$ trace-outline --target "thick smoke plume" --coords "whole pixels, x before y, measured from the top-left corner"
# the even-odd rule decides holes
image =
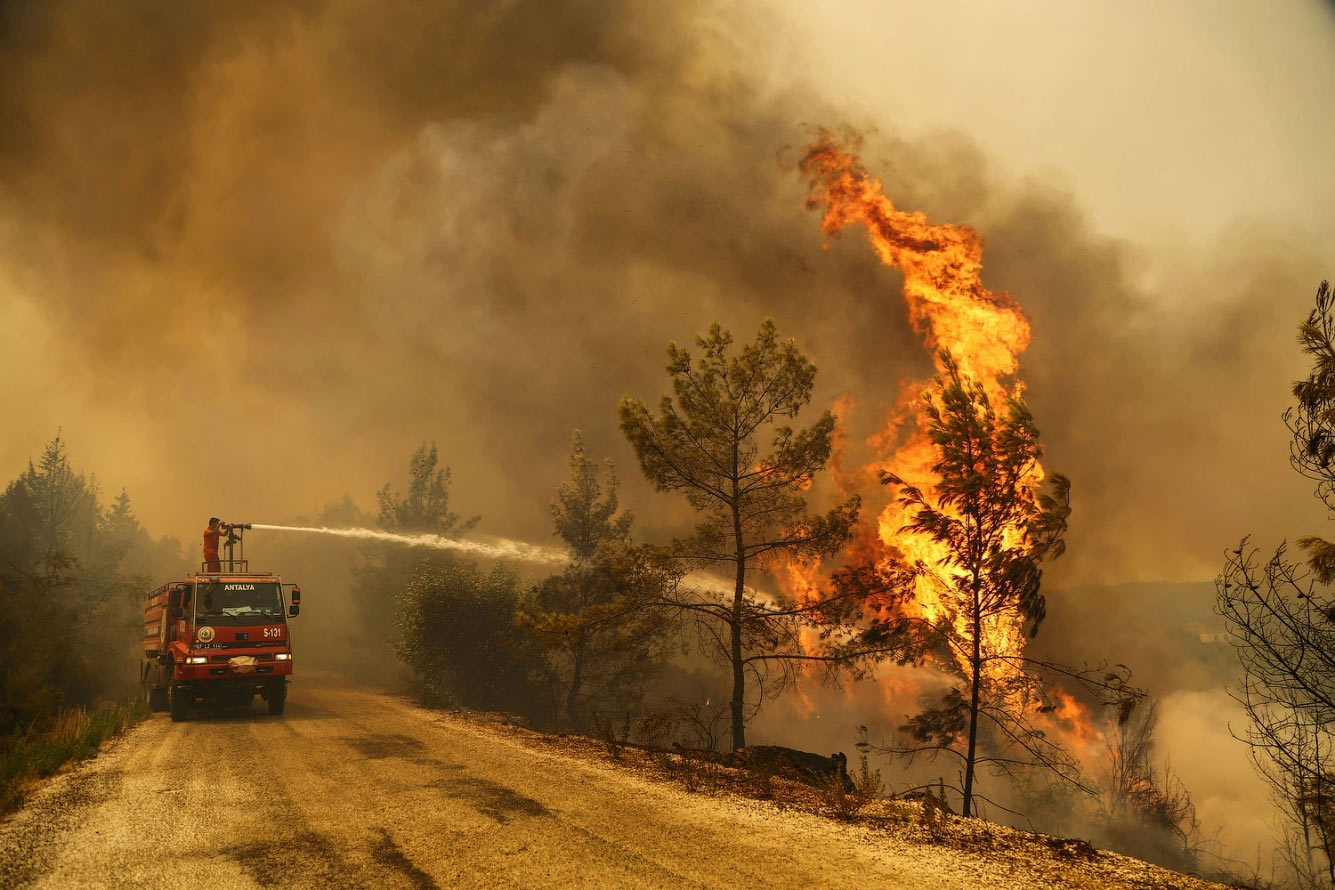
[[[129,487],[146,519],[182,535],[210,512],[286,515],[348,491],[363,499],[421,439],[435,439],[456,471],[458,503],[482,514],[491,530],[533,539],[548,535],[543,509],[572,427],[583,428],[591,448],[630,464],[611,410],[623,392],[650,398],[663,387],[662,346],[669,337],[684,341],[715,318],[746,333],[767,313],[817,361],[825,400],[854,393],[849,443],[875,430],[903,375],[921,376],[925,363],[896,296],[902,284],[854,244],[822,253],[791,166],[810,135],[801,122],[842,120],[837,98],[761,74],[766,45],[751,7],[638,3],[416,4],[344,2],[175,7],[11,2],[0,18],[0,289],[9,386],[0,406],[12,420],[0,459],[17,466],[62,423],[69,439]],[[864,157],[905,205],[975,226],[987,239],[986,283],[1021,297],[1035,327],[1025,372],[1053,465],[1075,479],[1076,518],[1066,572],[1072,579],[1198,577],[1210,571],[1239,514],[1284,531],[1299,524],[1264,493],[1296,490],[1284,469],[1282,432],[1260,422],[1282,408],[1284,383],[1299,370],[1288,343],[1311,273],[1263,240],[1240,243],[1166,308],[1142,286],[1135,250],[1089,231],[1074,200],[1051,186],[997,182],[983,153],[958,135],[911,141],[880,135]],[[626,494],[644,519],[684,519],[634,485]]]

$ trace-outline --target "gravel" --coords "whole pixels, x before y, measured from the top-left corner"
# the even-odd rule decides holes
[[[31,794],[27,804],[0,824],[0,887],[381,888],[821,888],[931,890],[939,888],[1125,887],[1190,888],[1214,886],[1106,853],[1094,860],[1008,843],[1005,828],[990,833],[1003,853],[922,842],[890,829],[845,823],[759,801],[694,793],[601,759],[541,745],[532,734],[420,708],[402,700],[308,675],[295,679],[283,717],[269,717],[259,704],[245,711],[194,712],[186,724],[156,715],[109,744],[98,757],[58,776]]]

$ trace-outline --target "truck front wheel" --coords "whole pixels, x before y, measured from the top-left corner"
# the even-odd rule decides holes
[[[286,690],[286,684],[282,679],[272,684],[268,690],[267,698],[268,710],[268,714],[276,716],[282,714],[285,708]]]
[[[171,720],[176,723],[186,720],[189,701],[188,687],[184,687],[173,684],[168,689],[168,703]]]

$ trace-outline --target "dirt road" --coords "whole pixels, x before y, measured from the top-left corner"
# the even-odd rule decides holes
[[[157,714],[91,761],[38,790],[23,809],[0,824],[0,887],[251,888],[255,887],[466,888],[600,887],[609,888],[935,888],[1051,886],[962,852],[907,844],[888,835],[747,801],[715,800],[618,771],[609,766],[533,750],[503,732],[415,707],[407,702],[306,676],[293,683],[285,716],[269,718],[259,703],[246,713],[201,713],[185,724]]]

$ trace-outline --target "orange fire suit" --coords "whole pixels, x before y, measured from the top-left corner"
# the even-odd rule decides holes
[[[206,528],[203,534],[203,551],[207,572],[221,572],[221,567],[219,553],[219,540],[223,533],[221,526],[216,529]]]

